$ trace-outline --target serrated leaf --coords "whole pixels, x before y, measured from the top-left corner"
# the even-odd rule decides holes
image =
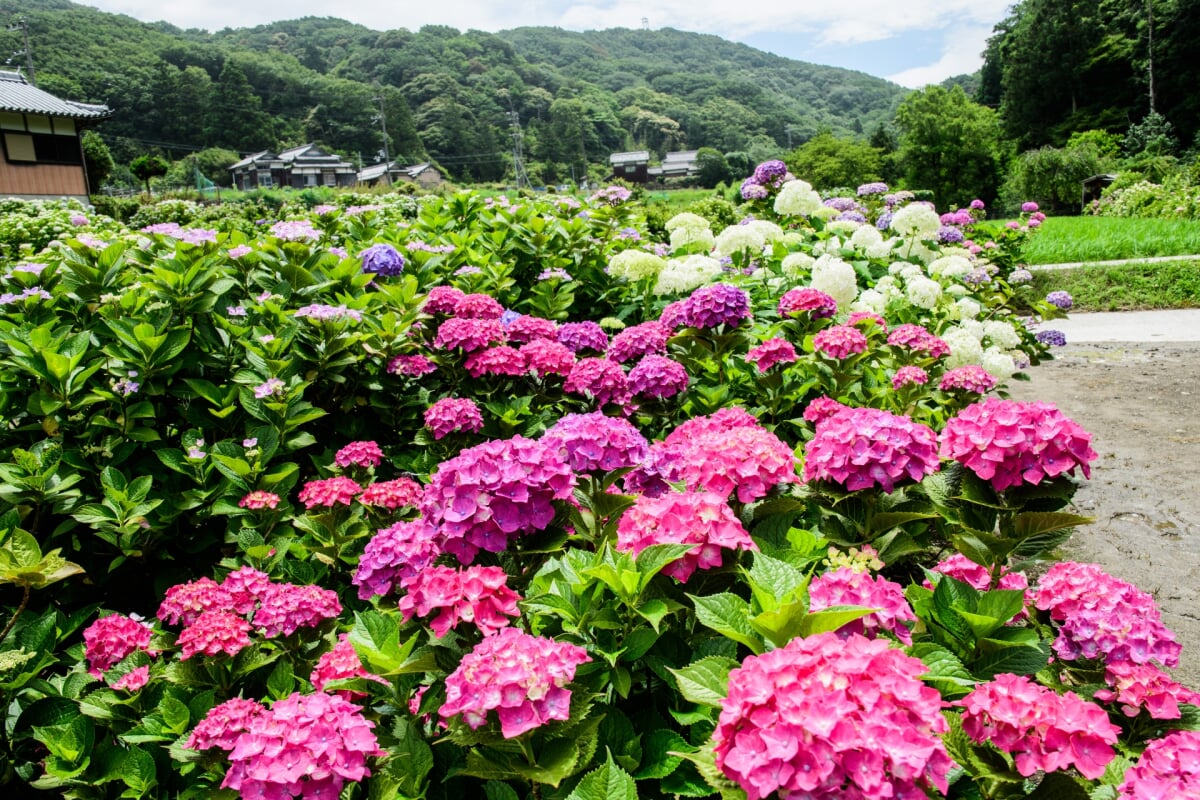
[[[683,760],[678,753],[687,751],[692,746],[677,732],[665,729],[653,730],[643,737],[642,749],[643,753],[641,764],[633,776],[638,780],[663,778],[672,773]]]
[[[567,800],[637,800],[638,796],[636,785],[632,776],[615,763],[609,753],[604,764],[591,772],[586,774],[572,792],[568,795]]]
[[[675,678],[680,694],[686,699],[694,703],[719,708],[727,693],[728,675],[731,670],[738,667],[739,663],[735,660],[717,656],[710,656],[699,660],[679,669],[669,669]]]
[[[697,619],[700,623],[721,634],[748,647],[756,654],[761,654],[763,650],[763,642],[754,631],[749,621],[751,611],[749,603],[730,592],[702,597],[687,595],[693,602]]]
[[[1024,512],[1016,515],[1013,525],[1015,535],[1022,539],[1037,535],[1055,532],[1088,524],[1094,522],[1094,518],[1062,512]]]
[[[992,679],[996,674],[1009,673],[1017,675],[1031,675],[1041,670],[1049,663],[1050,653],[1049,645],[1043,641],[1039,641],[1037,648],[1020,645],[1006,647],[991,653],[986,653],[975,660],[971,665],[973,673],[982,679]]]
[[[965,695],[975,686],[976,682],[959,658],[946,648],[930,642],[921,642],[907,648],[909,655],[920,659],[929,670],[921,679],[939,689],[942,694],[948,697],[954,697]]]
[[[795,593],[799,592],[808,582],[804,571],[785,561],[771,557],[762,553],[755,553],[750,567],[744,571],[749,579],[750,588],[763,611],[772,610],[782,603],[792,600]]]
[[[1045,774],[1035,790],[1027,796],[1026,800],[1089,800],[1089,793],[1080,783],[1065,773],[1056,771]]]
[[[635,562],[638,570],[641,574],[639,589],[643,589],[649,584],[651,579],[666,566],[676,561],[699,545],[693,544],[657,544],[648,546],[637,555]]]

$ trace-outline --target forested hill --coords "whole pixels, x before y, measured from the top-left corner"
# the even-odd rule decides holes
[[[164,23],[149,24],[62,0],[0,0],[0,24],[27,20],[39,86],[67,98],[110,104],[115,115],[99,129],[120,161],[154,143],[201,148],[218,147],[244,152],[314,141],[369,163],[375,160],[383,142],[378,116],[384,108],[391,156],[413,161],[432,157],[462,180],[499,180],[509,165],[513,112],[522,127],[524,150],[536,180],[552,181],[590,164],[603,164],[612,150],[648,149],[660,156],[667,150],[704,147],[756,156],[807,140],[822,129],[838,134],[867,133],[890,121],[905,89],[862,73],[789,60],[711,36],[668,29],[573,32],[550,28],[522,28],[494,34],[439,26],[379,31],[333,18],[305,18],[245,29],[183,30]],[[20,33],[0,30],[0,48],[20,49]]]

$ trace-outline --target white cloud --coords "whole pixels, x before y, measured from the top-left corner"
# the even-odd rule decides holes
[[[976,27],[974,28],[955,28],[945,35],[941,57],[934,63],[905,70],[887,77],[892,81],[908,88],[920,88],[930,84],[937,84],[949,77],[975,71],[982,65],[981,55],[986,45],[986,41],[992,32],[991,27]]]

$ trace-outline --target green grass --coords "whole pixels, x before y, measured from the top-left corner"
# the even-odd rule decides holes
[[[1187,261],[1117,266],[1094,266],[1055,270],[1034,271],[1034,287],[1038,297],[1054,290],[1065,290],[1073,296],[1075,311],[1110,311],[1188,308],[1200,307],[1200,259]]]
[[[1025,260],[1033,265],[1097,261],[1177,255],[1200,255],[1200,221],[1101,217],[1050,217],[1029,240],[1025,249]]]

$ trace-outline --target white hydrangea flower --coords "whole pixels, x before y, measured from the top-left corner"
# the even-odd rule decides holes
[[[872,225],[859,225],[851,236],[850,243],[857,248],[869,252],[872,248],[877,247],[883,244],[884,240],[881,232]]]
[[[786,231],[779,241],[786,247],[790,249],[794,249],[803,245],[808,241],[808,237],[804,233],[797,231]]]
[[[917,276],[906,280],[905,294],[910,303],[920,308],[931,309],[935,307],[942,293],[942,288],[937,282],[922,276]]]
[[[900,276],[904,270],[912,266],[914,266],[908,262],[900,261],[895,261],[888,266],[888,274],[891,276]]]
[[[944,256],[931,262],[928,267],[929,275],[938,276],[949,279],[959,277],[968,273],[974,268],[968,259],[959,256]]]
[[[853,220],[833,220],[826,225],[825,230],[836,234],[840,236],[850,236],[864,224]]]
[[[683,228],[697,228],[706,229],[710,228],[710,222],[705,218],[692,212],[682,212],[669,219],[664,225],[665,229],[669,232],[673,232],[678,229]]]
[[[958,327],[963,330],[967,331],[978,341],[982,341],[984,334],[983,322],[973,319],[965,319],[958,322]]]
[[[840,213],[837,209],[829,206],[822,205],[822,206],[810,215],[811,216],[827,221],[831,220]]]
[[[941,338],[949,345],[951,353],[946,357],[945,367],[949,369],[970,364],[980,364],[983,356],[983,348],[978,338],[971,332],[959,326],[953,326],[941,334]]]
[[[760,255],[765,245],[765,240],[761,232],[748,225],[734,225],[726,228],[716,237],[715,248],[720,255],[730,256],[743,251],[750,251],[752,255]]]
[[[1002,320],[990,320],[983,323],[983,335],[996,347],[1005,350],[1012,350],[1019,347],[1021,340],[1018,333],[1010,322]]]
[[[808,216],[813,214],[824,207],[819,194],[815,191],[809,183],[799,179],[785,182],[775,199],[774,206],[776,213],[786,216]]]
[[[1007,353],[994,346],[984,349],[980,361],[982,367],[990,374],[1000,381],[1008,380],[1017,370],[1014,359]]]
[[[689,292],[712,281],[723,273],[721,263],[715,259],[702,255],[693,255],[688,257],[670,260],[659,274],[653,293],[659,295]]]
[[[673,251],[693,247],[707,251],[712,249],[715,243],[715,236],[708,227],[684,227],[680,226],[670,232],[670,244]]]
[[[933,208],[922,203],[912,203],[903,207],[895,213],[890,223],[890,228],[901,236],[919,239],[935,239],[941,225],[939,216]]]
[[[972,298],[967,297],[963,297],[957,300],[954,307],[958,317],[961,319],[974,319],[981,313],[982,309],[981,304]]]
[[[944,288],[945,293],[955,298],[960,298],[964,297],[970,293],[969,289],[961,284],[956,283]]]
[[[882,293],[875,289],[866,289],[860,293],[858,297],[850,307],[850,311],[865,311],[883,315],[887,306],[887,299]]]
[[[795,252],[785,256],[781,263],[781,268],[785,274],[796,275],[810,270],[815,262],[815,258],[808,254],[800,252]]]
[[[867,248],[865,253],[869,258],[882,260],[890,257],[894,249],[897,240],[893,239],[888,239]]]
[[[812,251],[815,256],[819,257],[827,255],[837,257],[841,256],[843,248],[842,242],[836,235],[829,238],[818,241],[813,244]]]
[[[747,225],[758,231],[763,237],[766,243],[772,243],[780,240],[784,234],[783,229],[777,224],[768,220],[753,220]]]
[[[608,267],[609,274],[615,278],[633,282],[658,275],[667,263],[663,258],[645,251],[634,249],[630,249],[617,254],[610,260]]]
[[[882,294],[888,303],[904,297],[894,277],[889,276],[882,276],[876,283],[875,290]]]
[[[858,295],[857,276],[852,265],[845,261],[830,255],[823,255],[813,264],[811,286],[828,294],[836,301],[839,307],[849,306]]]

